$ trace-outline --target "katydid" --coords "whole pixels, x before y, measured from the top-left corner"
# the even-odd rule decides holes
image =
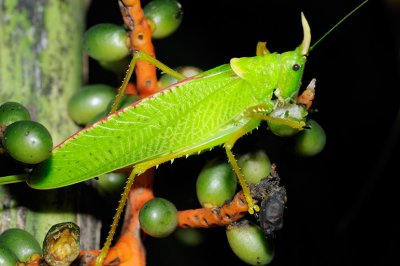
[[[252,57],[231,59],[230,64],[225,64],[174,84],[157,93],[121,110],[78,132],[53,149],[52,156],[34,168],[27,182],[34,189],[48,189],[66,186],[87,180],[111,171],[128,166],[134,166],[125,188],[107,240],[99,259],[101,261],[105,256],[109,247],[130,188],[136,176],[157,165],[176,158],[200,152],[223,144],[229,160],[238,177],[251,213],[259,211],[259,207],[254,203],[242,174],[231,150],[236,140],[259,126],[262,120],[276,120],[299,129],[304,127],[304,122],[293,121],[267,116],[276,107],[294,101],[298,93],[311,40],[310,28],[306,19],[302,13],[303,41],[295,50],[280,54],[270,53],[265,49],[259,55]],[[154,64],[163,71],[174,75],[173,71],[153,58],[138,50],[133,57],[129,72],[132,73],[136,60],[146,60]],[[273,95],[277,100],[276,104],[272,101]],[[130,78],[128,74],[124,83]],[[183,78],[179,75],[175,75],[179,79]]]
[[[140,51],[135,52],[127,75],[124,80],[122,88],[126,86],[137,60],[146,60],[181,81],[114,113],[73,135],[54,148],[51,157],[34,168],[26,182],[34,189],[51,189],[75,184],[124,167],[133,166],[133,171],[129,177],[117,210],[112,227],[98,262],[101,263],[109,247],[130,188],[136,176],[157,165],[177,158],[199,153],[217,146],[224,145],[227,156],[239,180],[251,213],[260,209],[253,201],[243,176],[231,150],[238,139],[257,128],[263,120],[276,121],[301,130],[306,124],[301,121],[294,121],[268,116],[274,109],[296,101],[300,87],[307,56],[310,50],[311,35],[309,24],[302,13],[301,20],[303,28],[303,41],[295,50],[282,53],[271,53],[260,44],[257,48],[257,55],[253,57],[232,58],[230,62],[186,79],[181,75],[150,56]],[[346,16],[344,19],[368,1],[367,0]]]
[[[205,150],[224,144],[229,158],[234,168],[238,169],[231,150],[236,140],[259,126],[260,122],[265,119],[277,119],[267,116],[277,105],[281,106],[294,100],[298,93],[311,39],[310,28],[303,14],[302,16],[304,39],[300,46],[294,50],[280,54],[272,53],[245,58],[232,58],[230,63],[220,66],[174,84],[159,92],[119,111],[80,131],[69,138],[55,148],[50,158],[34,168],[27,182],[34,189],[48,189],[66,186],[93,178],[99,175],[121,168],[134,165],[135,176],[152,167],[173,159]],[[138,59],[150,61],[166,72],[172,71],[145,53],[137,51],[133,58],[131,69]],[[280,119],[280,121],[299,129],[303,127],[304,123]],[[250,195],[247,194],[250,208],[254,208]],[[277,104],[273,104],[272,99],[274,95],[277,99]],[[245,188],[244,180],[240,181]],[[181,75],[176,77],[182,79]]]

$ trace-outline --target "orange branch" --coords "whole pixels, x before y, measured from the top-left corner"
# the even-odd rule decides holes
[[[154,47],[151,40],[151,29],[145,17],[139,0],[118,0],[125,25],[131,30],[130,37],[132,51],[141,50],[154,57],[155,57]],[[146,97],[158,91],[158,86],[155,66],[147,62],[139,60],[136,65],[135,69],[137,80],[136,79],[138,89],[141,97]]]
[[[152,189],[154,170],[150,169],[145,173],[137,177],[133,186],[130,192],[127,205],[127,209],[124,220],[124,224],[119,238],[113,247],[111,247],[104,261],[103,265],[110,265],[129,266],[133,265],[138,266],[145,266],[146,262],[145,257],[146,253],[141,241],[140,233],[141,234],[139,219],[139,212],[143,204],[154,197]],[[79,258],[74,262],[78,265],[89,265],[87,266],[95,265],[96,259],[100,252],[99,250],[87,250],[80,253]]]
[[[234,221],[237,221],[248,213],[248,206],[245,199],[244,195],[242,191],[238,192],[231,202],[227,203],[220,207],[216,208],[203,208],[192,210],[178,211],[178,226],[185,228],[206,228],[218,226],[224,226],[229,224]]]
[[[297,103],[302,104],[304,104],[307,108],[307,110],[309,110],[311,106],[315,96],[315,84],[316,80],[314,79],[312,79],[312,80],[307,87],[302,93],[303,94],[299,95],[297,99]]]

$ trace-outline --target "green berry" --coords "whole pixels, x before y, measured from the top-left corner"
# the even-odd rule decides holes
[[[175,68],[175,70],[186,77],[191,77],[203,72],[201,69],[193,66],[183,66]],[[160,76],[159,83],[160,88],[164,88],[168,86],[177,82],[178,80],[174,78],[169,75],[164,73],[161,77]]]
[[[40,245],[33,235],[26,231],[21,229],[16,228],[12,228],[5,231],[0,235],[0,246],[6,247],[14,253],[19,260],[23,262],[27,262],[33,255],[41,255],[41,249]]]
[[[159,39],[164,38],[170,35],[175,32],[181,23],[182,19],[183,13],[181,5],[178,1],[174,0],[153,0],[146,5],[143,10],[144,10],[145,17],[149,19],[153,29],[152,36],[155,39]]]
[[[270,116],[298,122],[306,120],[307,112],[304,106],[295,104],[287,104],[277,108],[269,114]],[[268,125],[272,133],[278,136],[283,137],[293,136],[299,132],[299,130],[295,128],[289,126],[278,122],[268,121]]]
[[[204,240],[204,236],[202,231],[201,231],[197,228],[179,228],[175,231],[174,235],[177,240],[183,244],[187,246],[197,246],[201,244]]]
[[[111,172],[100,176],[98,177],[97,188],[99,192],[99,194],[105,197],[115,196],[119,196],[120,195],[125,184],[126,183],[127,175],[126,173],[115,173]]]
[[[139,96],[130,94],[131,95],[123,95],[123,96],[120,102],[119,107],[117,110],[119,110],[141,99],[140,98]],[[92,124],[107,116],[110,112],[113,104],[114,103],[114,99],[110,101],[106,109],[102,111],[93,117],[87,124]]]
[[[52,138],[48,130],[41,124],[37,122],[29,120],[21,120],[23,121],[18,121],[8,126],[4,132],[3,145],[9,155],[18,161],[29,164],[36,164],[45,160],[50,156],[53,145]]]
[[[5,246],[1,246],[0,244],[0,266],[16,266],[18,262],[18,258],[16,256],[10,249]]]
[[[22,104],[15,102],[6,102],[0,106],[0,125],[4,125],[7,126],[13,123],[14,122],[21,120],[31,120],[31,117],[29,112]]]
[[[125,75],[130,63],[132,58],[129,56],[128,56],[116,61],[98,61],[99,65],[103,68],[109,71],[119,75]]]
[[[248,184],[258,184],[261,180],[269,175],[271,168],[271,163],[267,155],[264,151],[260,150],[259,151],[248,153],[243,155],[238,158],[238,163],[243,173]]]
[[[223,205],[227,201],[231,199],[235,193],[236,189],[237,183],[236,177],[229,163],[213,160],[206,164],[199,174],[196,184],[197,197],[201,205],[204,207],[210,208]]]
[[[88,85],[83,87],[72,96],[68,103],[68,112],[72,120],[76,123],[80,125],[86,125],[95,118],[96,115],[105,110],[110,102],[114,99],[116,94],[116,90],[110,86],[102,84],[94,84],[92,85]]]
[[[310,119],[310,120],[306,121],[310,128],[305,129],[296,136],[295,141],[295,150],[298,155],[303,156],[313,156],[321,152],[325,146],[326,142],[326,136],[325,132],[321,126],[314,120]]]
[[[136,95],[132,94],[128,94],[130,95],[123,95],[122,99],[121,100],[117,109],[118,110],[119,110],[132,104],[140,100],[140,97]],[[114,101],[111,101],[108,106],[106,110],[108,111],[106,112],[110,112]]]
[[[173,203],[165,199],[161,198],[154,198],[144,204],[141,209],[139,213],[139,220],[142,230],[149,235],[155,237],[160,238],[165,237],[171,234],[176,228],[178,223],[177,210]]]
[[[274,256],[274,252],[271,244],[264,236],[262,229],[258,225],[246,220],[244,220],[227,226],[226,233],[229,244],[232,250],[240,259],[248,264],[253,265],[267,265],[272,261]]]
[[[92,27],[85,32],[83,45],[86,51],[90,57],[99,61],[116,61],[121,60],[130,54],[129,39],[127,33],[123,27],[121,26],[108,23],[99,24]]]

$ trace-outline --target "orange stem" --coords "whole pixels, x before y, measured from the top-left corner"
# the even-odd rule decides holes
[[[104,261],[103,265],[110,265],[129,266],[133,265],[138,266],[145,266],[146,262],[145,257],[146,253],[141,241],[140,233],[141,233],[139,221],[139,212],[143,204],[154,197],[152,187],[154,173],[154,169],[151,169],[137,177],[133,186],[130,192],[127,205],[127,209],[124,220],[124,224],[119,238],[113,247],[111,247]],[[100,252],[99,250],[87,250],[81,252],[78,259],[74,262],[80,265],[89,265],[87,266],[95,265],[96,259]]]
[[[105,265],[121,265],[126,266],[130,265],[141,266],[146,264],[145,255],[145,251],[140,236],[140,227],[138,217],[141,206],[146,202],[153,197],[152,187],[154,170],[150,170],[136,178],[135,182],[130,191],[127,206],[123,227],[119,238],[113,247],[111,247],[103,263]],[[154,48],[151,39],[151,30],[146,20],[139,0],[120,0],[118,1],[124,22],[130,31],[130,42],[132,51],[142,50],[150,55],[155,56]],[[128,94],[139,94],[140,97],[146,97],[158,91],[158,85],[155,66],[140,60],[136,64],[135,68],[136,76],[136,87],[132,84],[128,84]],[[101,252],[97,250],[89,250],[87,251],[82,251],[77,261],[80,261],[81,265],[94,265],[97,257]]]
[[[118,0],[125,25],[131,30],[130,37],[132,51],[141,50],[154,57],[155,57],[154,47],[151,40],[151,28],[146,19],[139,0]],[[137,79],[136,82],[141,97],[146,97],[153,94],[159,90],[158,85],[155,66],[147,62],[140,60],[137,61],[135,70]]]
[[[203,208],[191,210],[178,211],[178,226],[185,228],[206,228],[218,226],[224,226],[229,224],[234,221],[237,221],[248,213],[248,206],[244,195],[242,191],[239,191],[235,196],[231,202],[227,203],[220,207],[214,208]]]
[[[310,109],[315,96],[315,84],[316,80],[314,78],[307,87],[302,93],[302,94],[298,96],[297,101],[297,103],[302,104],[304,104],[307,108],[308,111]]]

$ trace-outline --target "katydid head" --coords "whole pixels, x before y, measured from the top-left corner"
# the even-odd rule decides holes
[[[279,102],[283,103],[287,103],[297,96],[301,83],[302,76],[303,74],[307,56],[310,48],[311,37],[310,28],[308,23],[303,13],[301,13],[301,17],[303,30],[303,40],[299,47],[297,47],[294,51],[290,51],[282,53],[280,57],[280,71],[277,83],[277,86],[273,94],[278,98]]]
[[[281,105],[292,101],[297,95],[301,82],[307,55],[309,51],[311,39],[310,26],[302,13],[302,22],[304,35],[302,43],[293,51],[286,52],[281,54],[275,53],[270,53],[266,48],[264,43],[257,44],[257,56],[253,57],[234,58],[229,63],[236,75],[250,83],[255,89],[254,95],[262,101],[270,103],[272,96],[275,95]]]

